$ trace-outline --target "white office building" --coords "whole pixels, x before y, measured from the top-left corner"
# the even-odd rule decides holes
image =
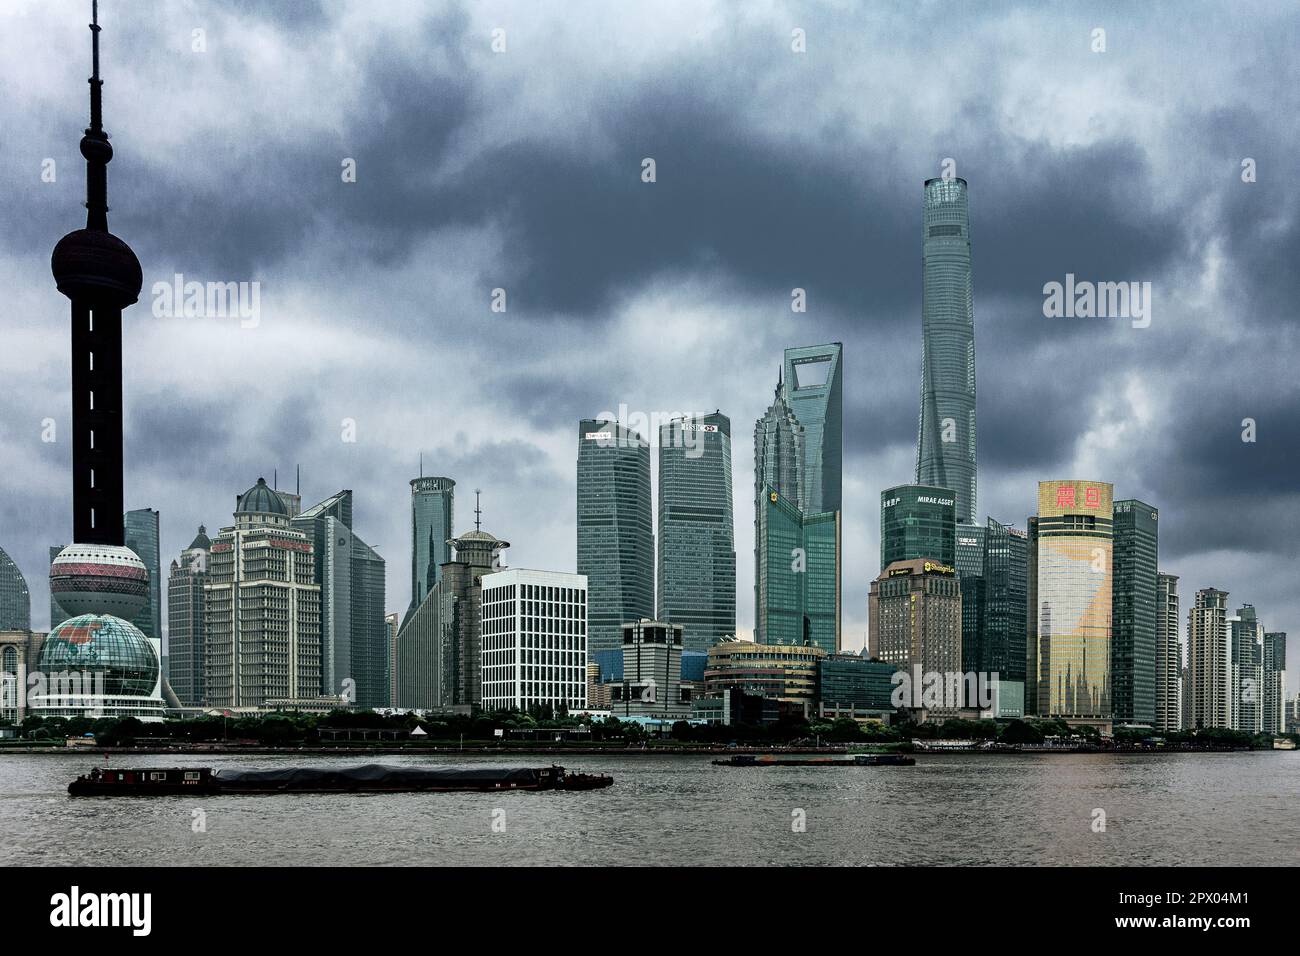
[[[508,569],[482,576],[481,700],[484,711],[512,708],[524,710],[539,706],[572,710],[586,708],[587,652],[587,576],[578,574],[522,569]]]

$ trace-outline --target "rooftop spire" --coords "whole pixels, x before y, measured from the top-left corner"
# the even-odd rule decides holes
[[[90,85],[90,123],[80,144],[80,150],[87,163],[87,229],[107,232],[107,202],[106,167],[113,157],[113,151],[102,123],[102,90],[103,82],[100,76],[99,49],[98,0],[92,0],[92,23],[88,25],[92,33],[92,75],[88,81]]]
[[[476,514],[475,525],[475,531],[481,531],[481,514],[480,501],[481,489],[475,489],[476,501],[475,516]]]

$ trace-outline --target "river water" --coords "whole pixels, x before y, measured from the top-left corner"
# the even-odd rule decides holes
[[[323,795],[121,798],[70,798],[66,784],[104,758],[93,755],[0,755],[0,864],[55,865],[659,865],[876,865],[923,864],[1018,865],[1294,865],[1300,862],[1300,752],[1156,755],[919,755],[915,767],[797,768],[715,768],[708,756],[571,756],[563,762],[571,769],[612,774],[614,787],[586,793]],[[173,755],[114,758],[113,765],[258,767],[366,763],[366,757]],[[552,757],[468,758],[384,756],[373,763],[544,766]]]

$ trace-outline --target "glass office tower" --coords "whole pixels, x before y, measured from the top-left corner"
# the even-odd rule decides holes
[[[0,548],[0,631],[30,631],[31,604],[29,590],[24,577],[17,564]]]
[[[945,488],[908,484],[887,489],[881,492],[880,532],[881,536],[881,570],[896,561],[918,558],[929,558],[950,566],[955,564],[955,495]]]
[[[312,543],[315,555],[314,580],[320,587],[321,693],[329,695],[350,694],[354,703],[362,707],[389,707],[389,636],[385,618],[385,560],[353,531],[353,492],[345,489],[291,518],[291,526],[303,532]]]
[[[1152,506],[1133,498],[1114,502],[1114,566],[1111,657],[1112,707],[1116,722],[1156,726],[1156,686],[1158,571],[1158,511]]]
[[[970,239],[966,181],[958,178],[927,180],[924,189],[922,266],[923,274],[922,313],[922,373],[918,435],[916,483],[947,488],[957,494],[956,519],[971,523],[976,521],[976,384]]]
[[[840,511],[806,515],[774,490],[769,490],[759,505],[762,560],[757,570],[759,600],[756,622],[761,643],[815,646],[829,653],[838,653],[840,608]]]
[[[985,597],[986,589],[984,576],[985,566],[985,543],[986,527],[958,521],[956,528],[954,550],[954,566],[957,573],[962,599],[962,643],[963,661],[979,661],[983,659],[981,647],[984,631]],[[967,667],[971,671],[977,668]]]
[[[147,567],[149,578],[148,599],[145,605],[132,621],[148,638],[162,641],[161,617],[162,613],[160,559],[160,528],[158,511],[146,508],[126,512],[124,516],[125,545],[135,553]]]
[[[675,419],[659,427],[657,620],[683,625],[685,651],[705,652],[717,641],[736,634],[736,559],[734,540],[730,420],[719,412]]]
[[[577,490],[577,573],[587,577],[587,647],[590,653],[621,649],[623,624],[655,617],[654,540],[651,492],[650,445],[641,435],[615,422],[595,419],[578,422]]]
[[[1103,722],[1111,718],[1110,652],[1112,599],[1113,491],[1110,483],[1086,481],[1040,481],[1036,527],[1035,621],[1037,645],[1038,687],[1037,712],[1041,717]]]
[[[996,717],[1023,717],[1026,674],[1027,595],[1028,583],[1028,542],[1026,533],[988,518],[984,539],[982,611],[981,629],[975,661],[963,660],[965,670],[998,676]]]
[[[407,616],[418,608],[428,593],[438,581],[442,565],[452,560],[451,547],[448,542],[453,535],[455,481],[446,477],[421,477],[410,481],[412,526],[412,563],[411,602],[407,611]]]
[[[830,343],[823,345],[785,349],[782,388],[788,406],[803,428],[803,459],[802,492],[797,504],[807,514],[842,510],[842,433],[843,429],[841,343]]]

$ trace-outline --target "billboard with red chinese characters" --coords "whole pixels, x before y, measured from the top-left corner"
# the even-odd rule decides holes
[[[1109,519],[1112,515],[1113,501],[1113,486],[1109,483],[1098,481],[1065,480],[1061,481],[1045,481],[1039,483],[1038,516],[1043,517],[1054,517],[1069,514],[1095,515]]]

